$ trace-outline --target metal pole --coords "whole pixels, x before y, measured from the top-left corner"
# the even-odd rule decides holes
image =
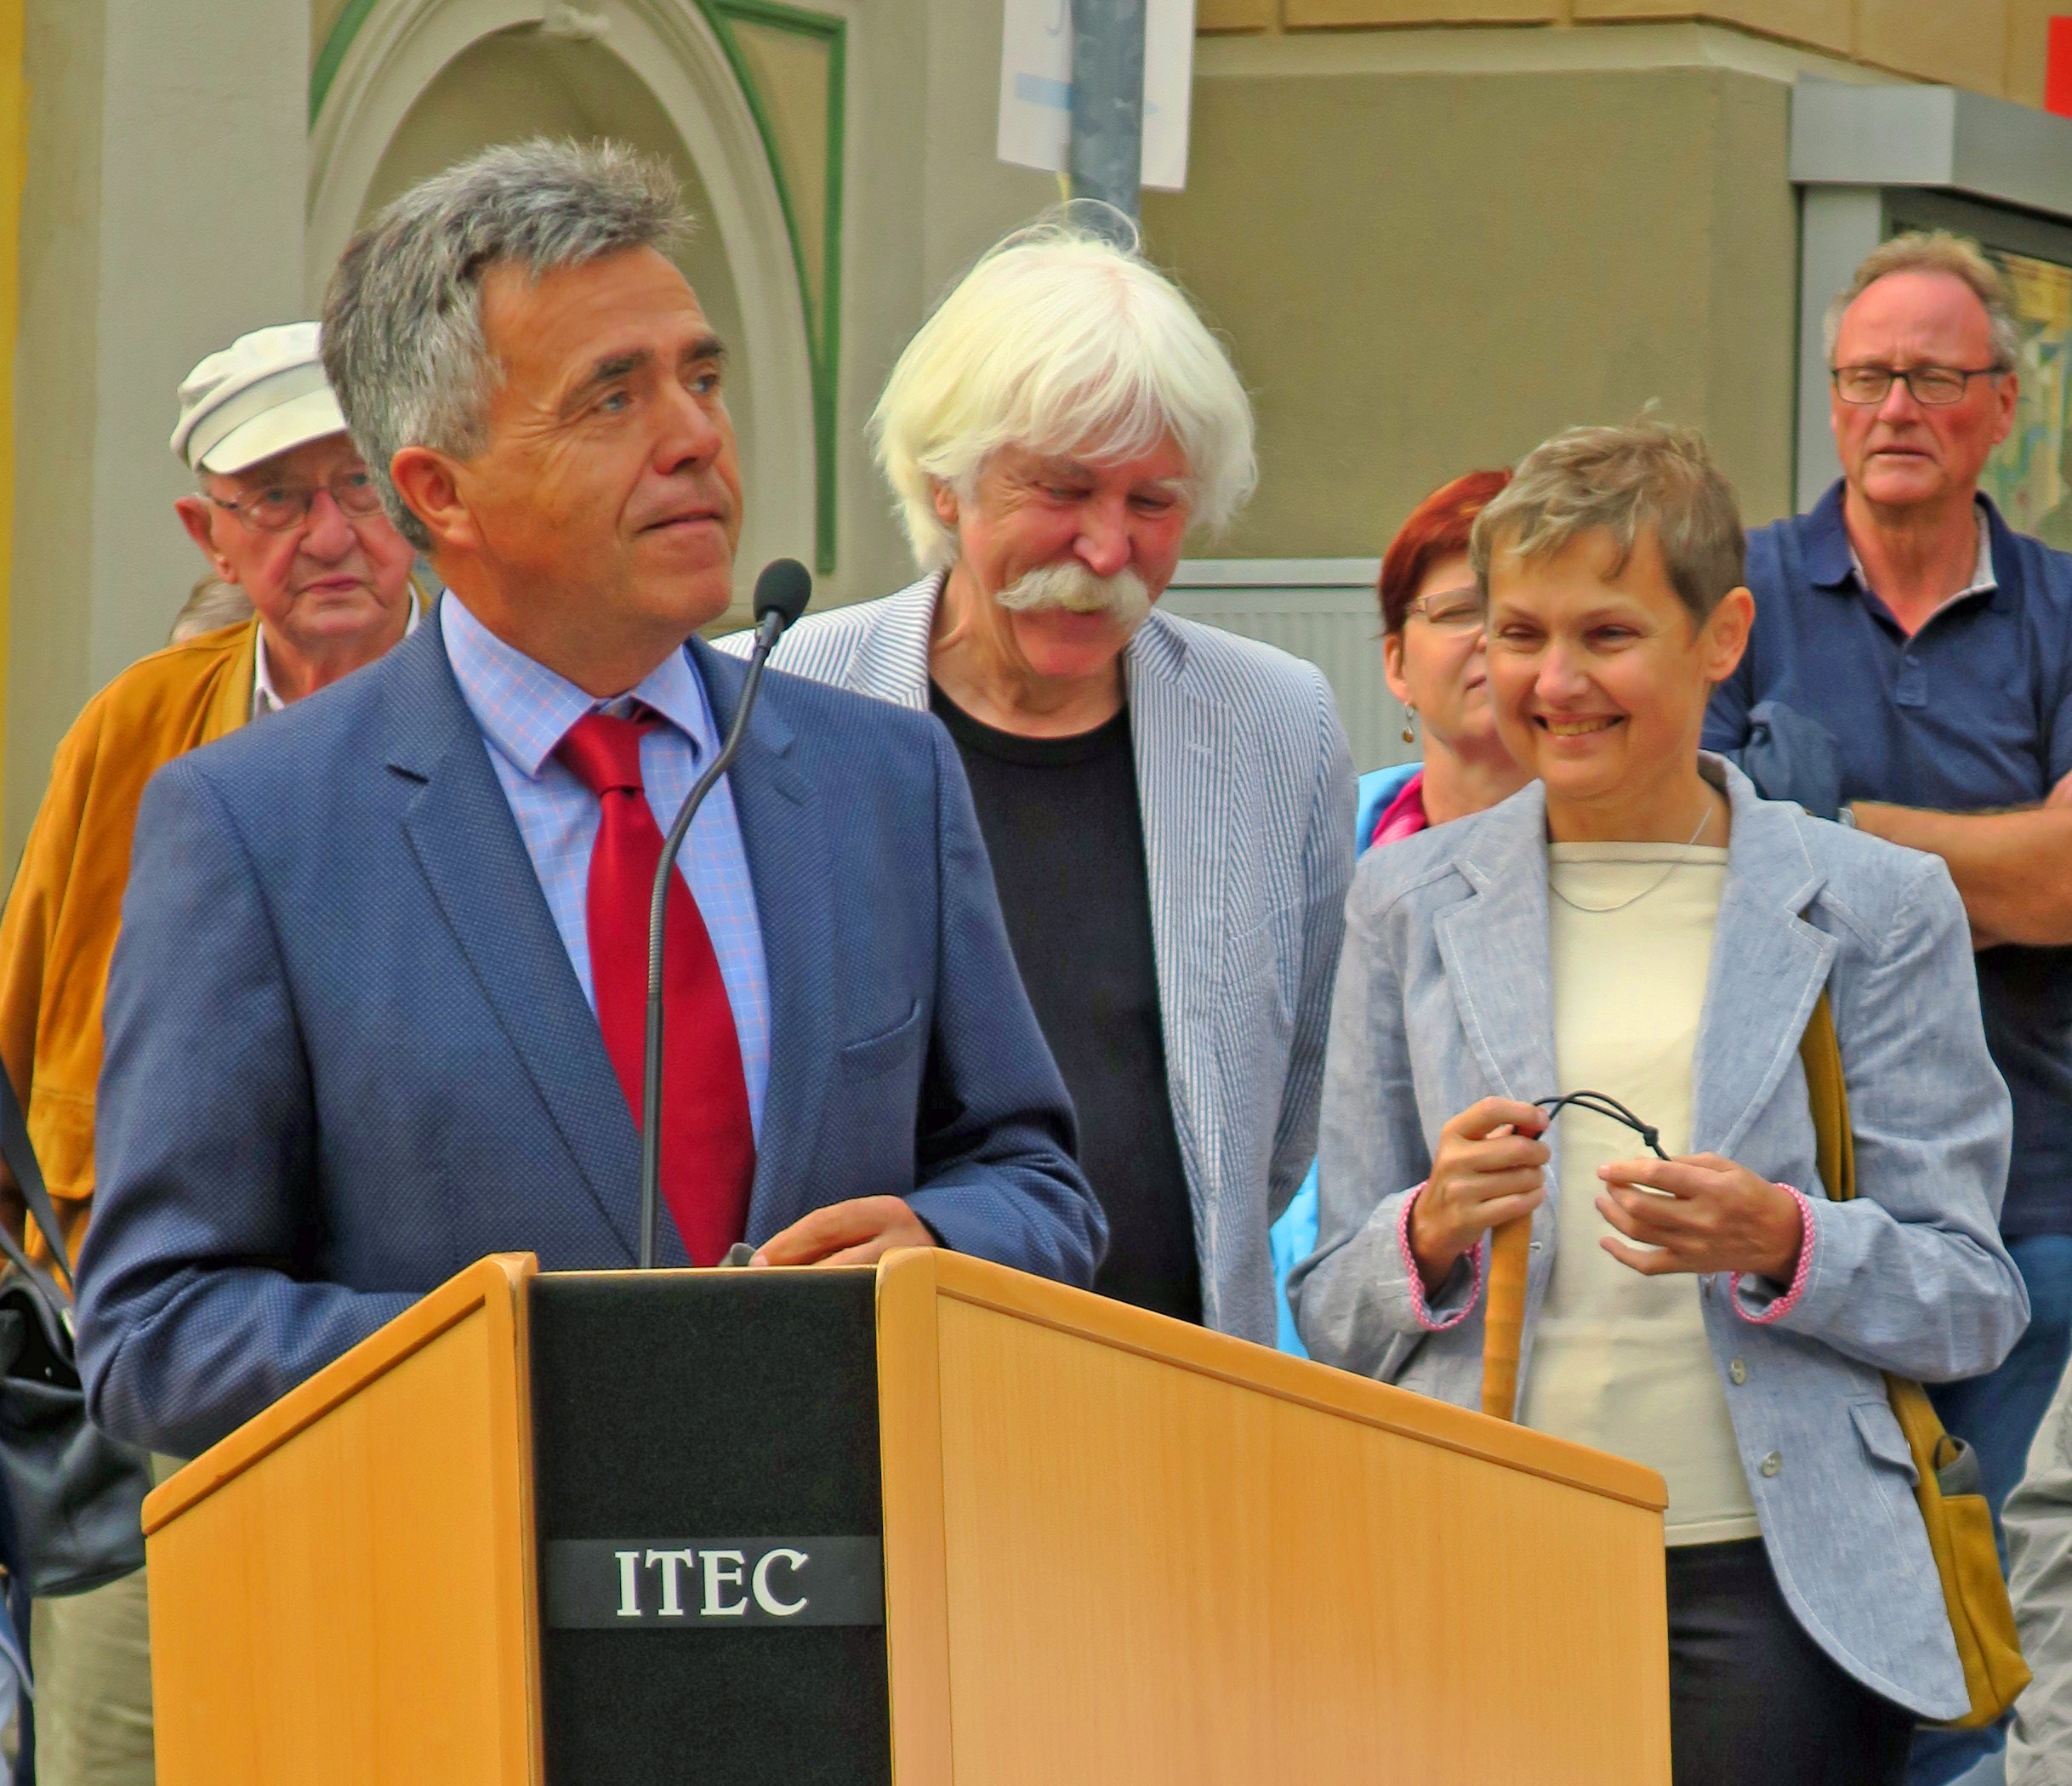
[[[1147,0],[1072,0],[1073,44],[1069,173],[1073,197],[1100,200],[1137,219],[1141,162]]]

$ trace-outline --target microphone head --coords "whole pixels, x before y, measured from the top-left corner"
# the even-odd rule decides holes
[[[759,626],[773,613],[780,617],[782,629],[794,623],[806,607],[811,598],[812,582],[809,571],[797,560],[787,558],[774,560],[764,568],[756,580],[753,597],[753,612]]]

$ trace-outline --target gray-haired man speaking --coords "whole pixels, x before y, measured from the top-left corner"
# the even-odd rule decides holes
[[[108,1431],[183,1456],[212,1442],[484,1254],[529,1250],[546,1270],[624,1266],[637,1257],[647,914],[662,836],[742,699],[744,671],[690,636],[729,602],[742,500],[720,341],[666,248],[682,222],[672,181],[625,149],[538,143],[489,151],[405,194],[346,252],[326,307],[325,361],[368,463],[447,588],[435,618],[352,684],[269,720],[263,750],[235,738],[161,772],[139,815],[134,873],[107,998],[107,1072],[127,1093],[100,1131],[101,1203],[80,1261],[81,1357],[93,1418]],[[745,1239],[760,1264],[868,1264],[894,1246],[941,1244],[1075,1283],[1090,1279],[1105,1235],[1071,1153],[1071,1109],[1016,979],[961,772],[939,727],[857,697],[771,676],[735,760],[690,829],[666,905],[661,1258],[714,1265]]]

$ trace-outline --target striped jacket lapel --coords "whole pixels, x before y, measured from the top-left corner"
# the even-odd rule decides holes
[[[1154,955],[1171,1102],[1204,1267],[1204,1318],[1215,1325],[1221,1284],[1213,1264],[1216,1252],[1215,1189],[1232,1171],[1224,1156],[1228,1117],[1221,1027],[1229,1021],[1222,964],[1229,896],[1235,721],[1227,700],[1218,698],[1181,631],[1154,610],[1124,654],[1136,780],[1145,841]],[[780,644],[775,661],[783,669],[919,710],[928,708],[932,620],[943,577],[937,572],[860,611],[840,611],[800,629]]]
[[[1170,1097],[1200,1243],[1209,1238],[1210,1189],[1221,1181],[1221,1146],[1225,1117],[1219,1047],[1230,833],[1232,718],[1226,704],[1211,698],[1179,632],[1155,611],[1129,646],[1124,660],[1147,864],[1153,943]],[[1215,1324],[1215,1274],[1204,1270],[1204,1320]]]
[[[938,572],[874,604],[868,623],[862,629],[842,681],[843,685],[921,712],[928,709],[930,690],[929,648],[935,609],[943,577]]]

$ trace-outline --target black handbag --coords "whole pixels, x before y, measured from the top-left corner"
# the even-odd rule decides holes
[[[145,1563],[140,1505],[153,1483],[148,1455],[100,1433],[88,1421],[76,1357],[74,1317],[65,1248],[14,1086],[0,1070],[0,1152],[52,1254],[51,1268],[38,1266],[0,1221],[0,1249],[9,1262],[0,1275],[0,1479],[12,1507],[27,1587],[36,1598],[81,1593],[137,1571]]]

